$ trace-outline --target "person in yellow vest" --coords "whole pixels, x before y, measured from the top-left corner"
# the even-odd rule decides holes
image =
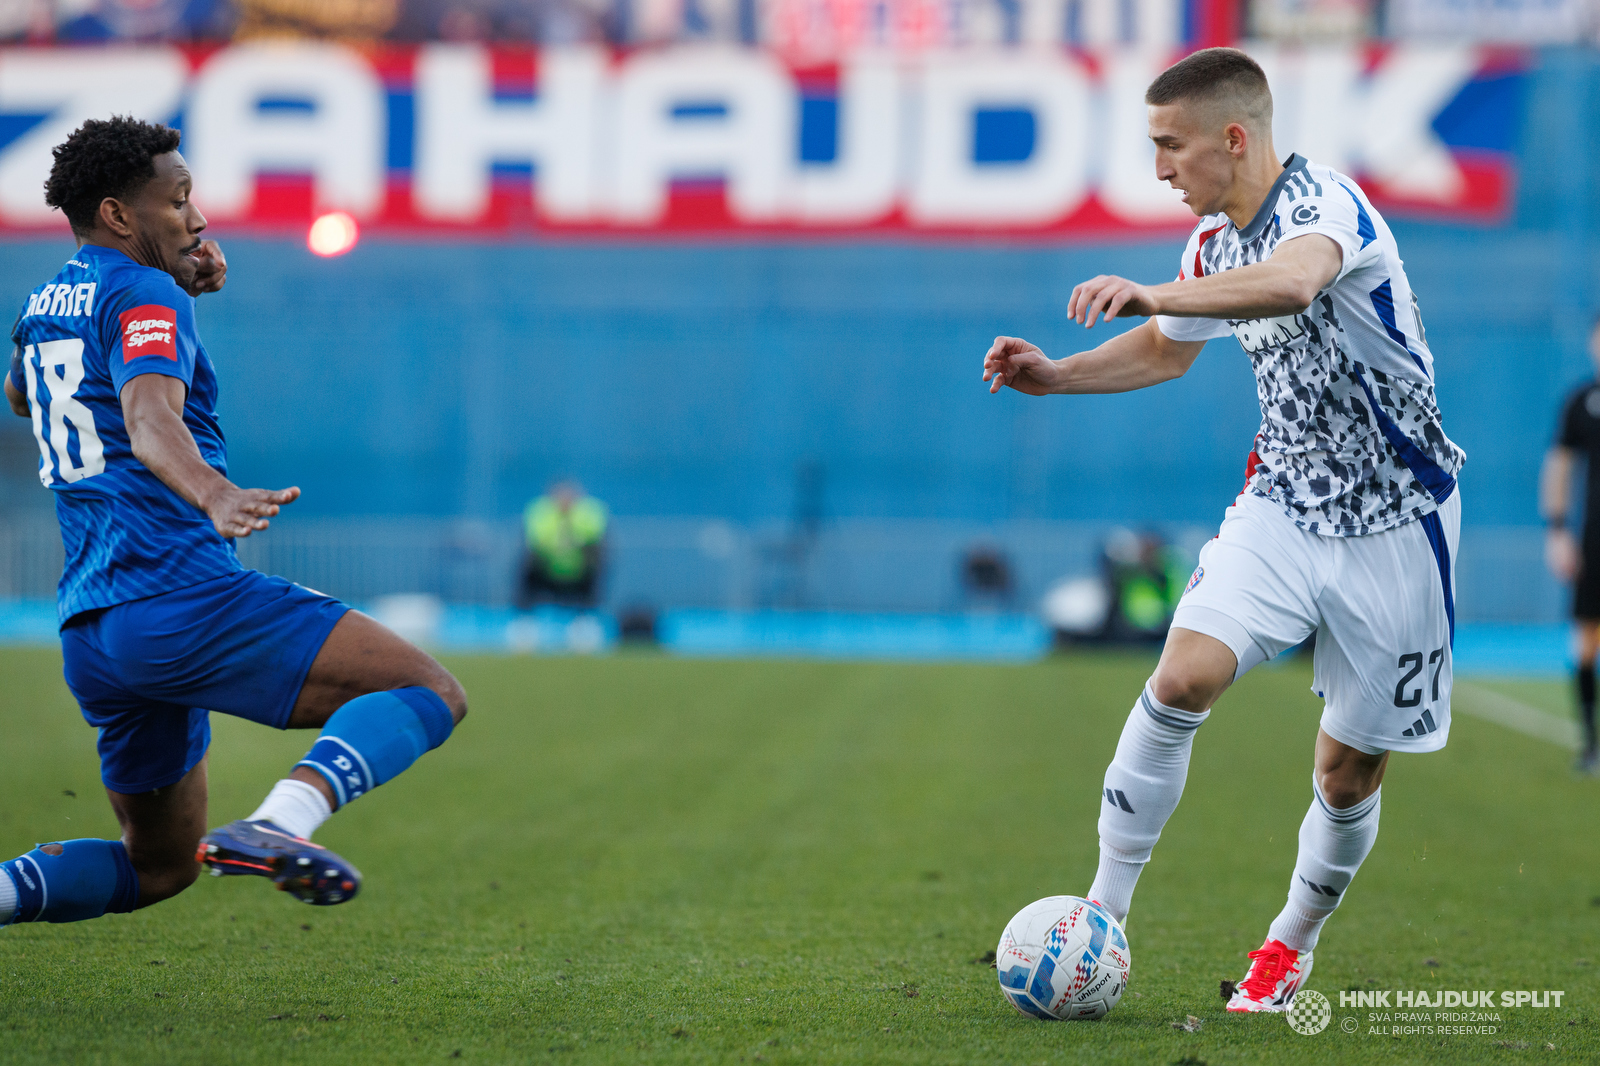
[[[596,601],[598,580],[603,562],[608,513],[604,504],[585,493],[582,486],[573,480],[554,484],[545,494],[529,503],[524,513],[524,552],[516,605],[525,610],[539,602],[554,602],[577,607],[593,607]]]

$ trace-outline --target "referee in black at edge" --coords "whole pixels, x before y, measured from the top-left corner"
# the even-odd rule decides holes
[[[1574,390],[1563,406],[1556,438],[1545,457],[1540,478],[1540,511],[1547,525],[1545,556],[1552,573],[1565,582],[1575,582],[1572,610],[1577,634],[1576,687],[1584,747],[1575,768],[1588,776],[1600,774],[1600,751],[1597,747],[1595,714],[1597,646],[1600,642],[1600,380],[1591,379]],[[1568,525],[1573,462],[1578,455],[1587,460],[1582,541],[1575,540]],[[1600,319],[1596,320],[1589,337],[1589,353],[1600,369]]]

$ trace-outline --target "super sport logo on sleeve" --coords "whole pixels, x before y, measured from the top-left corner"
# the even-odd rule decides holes
[[[123,312],[120,316],[125,364],[143,356],[160,356],[176,361],[176,309],[158,305],[143,305]]]

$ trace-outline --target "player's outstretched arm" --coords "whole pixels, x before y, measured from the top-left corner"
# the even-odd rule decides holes
[[[1105,318],[1159,315],[1244,320],[1302,313],[1337,276],[1343,264],[1343,252],[1332,238],[1313,233],[1283,241],[1266,261],[1202,276],[1149,287],[1115,276],[1099,276],[1075,287],[1068,305],[1068,316],[1090,328],[1100,316]]]
[[[181,416],[188,386],[180,379],[159,374],[142,374],[130,380],[121,390],[120,401],[134,456],[178,495],[208,514],[220,535],[230,538],[243,537],[268,527],[270,518],[301,494],[297,486],[281,490],[241,489],[206,463]]]
[[[1205,343],[1201,341],[1177,341],[1163,335],[1153,320],[1112,338],[1095,349],[1060,360],[1050,360],[1038,347],[1020,338],[998,337],[984,358],[983,377],[993,394],[1005,386],[1030,395],[1119,393],[1147,387],[1182,376],[1193,363]]]

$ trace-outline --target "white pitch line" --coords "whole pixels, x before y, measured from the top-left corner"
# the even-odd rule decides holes
[[[1571,750],[1578,750],[1580,746],[1577,722],[1553,716],[1505,695],[1479,686],[1457,681],[1453,687],[1452,709],[1491,722],[1532,737],[1550,742]]]

